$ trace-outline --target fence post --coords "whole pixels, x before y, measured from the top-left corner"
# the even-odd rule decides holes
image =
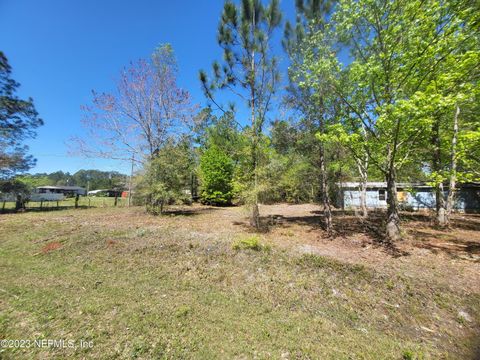
[[[79,196],[80,195],[76,194],[75,199],[75,209],[79,208],[78,207]]]

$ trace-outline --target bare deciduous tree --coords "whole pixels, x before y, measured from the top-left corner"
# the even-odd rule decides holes
[[[132,63],[122,71],[113,93],[100,93],[92,91],[93,97],[92,104],[82,107],[85,115],[82,122],[86,130],[86,136],[73,138],[76,150],[88,157],[97,157],[122,160],[128,160],[133,159],[142,164],[152,159],[170,137],[174,137],[187,131],[196,111],[196,106],[192,104],[189,92],[180,88],[177,84],[177,76],[178,70],[172,47],[167,44],[156,49],[150,60],[141,59]]]

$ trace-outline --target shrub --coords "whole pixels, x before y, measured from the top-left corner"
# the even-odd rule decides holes
[[[232,159],[224,152],[216,146],[210,146],[202,155],[200,161],[200,175],[202,186],[201,199],[203,203],[214,205],[230,205],[233,195],[233,187],[232,183],[233,177],[233,172],[234,168]]]

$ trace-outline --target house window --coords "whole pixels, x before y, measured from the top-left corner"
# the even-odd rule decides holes
[[[381,201],[385,201],[386,199],[386,191],[384,190],[379,190],[379,200]]]

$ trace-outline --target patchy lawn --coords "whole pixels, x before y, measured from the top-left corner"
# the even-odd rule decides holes
[[[240,208],[186,207],[163,217],[148,216],[139,208],[101,208],[0,215],[0,339],[60,339],[93,342],[93,348],[0,348],[0,358],[191,358],[212,359],[216,358],[351,359],[476,359],[480,353],[480,217],[458,215],[451,230],[435,229],[427,216],[406,214],[406,240],[392,249],[378,244],[376,230],[381,219],[375,214],[369,222],[362,222],[353,215],[335,214],[336,238],[328,239],[319,228],[319,207],[311,205],[273,205],[260,208],[269,231],[253,235],[246,225],[246,213]]]

